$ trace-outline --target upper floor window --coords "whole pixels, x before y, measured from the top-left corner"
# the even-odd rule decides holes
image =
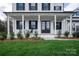
[[[29,10],[37,10],[37,3],[29,3]]]
[[[61,10],[61,6],[54,6],[54,10]]]
[[[25,10],[25,3],[16,3],[16,10]]]
[[[42,3],[42,10],[50,10],[50,3]]]

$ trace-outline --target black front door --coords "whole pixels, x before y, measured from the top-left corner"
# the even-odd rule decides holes
[[[50,33],[50,21],[42,21],[41,24],[41,32],[44,33]]]

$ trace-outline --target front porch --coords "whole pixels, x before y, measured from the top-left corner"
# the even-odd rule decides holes
[[[55,12],[49,12],[51,13],[47,12],[43,13],[45,12],[38,12],[40,13],[36,12],[28,12],[30,13],[26,12],[28,13],[22,12],[5,12],[7,16],[7,38],[10,38],[10,21],[12,21],[13,29],[14,35],[15,33],[15,38],[17,38],[17,34],[19,31],[20,29],[22,32],[23,37],[25,37],[25,33],[28,31],[31,31],[31,34],[33,34],[36,30],[38,32],[38,36],[40,37],[47,38],[52,38],[57,37],[57,34],[60,29],[61,32],[63,37],[63,35],[64,31],[68,31],[65,29],[68,28],[64,26],[66,26],[64,21],[66,21],[64,19],[68,17],[70,18],[70,30],[69,31],[71,36],[72,32],[72,12],[59,12],[55,13],[57,12],[53,13]],[[19,25],[17,24],[19,21],[20,24]],[[34,35],[32,35],[30,35],[32,36]]]

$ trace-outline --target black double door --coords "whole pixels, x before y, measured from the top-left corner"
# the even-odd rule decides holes
[[[41,32],[44,33],[50,33],[50,21],[41,21]]]

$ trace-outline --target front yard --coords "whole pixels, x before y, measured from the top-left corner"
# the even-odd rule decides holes
[[[21,55],[26,56],[55,56],[53,55],[57,56],[57,55],[61,56],[66,55],[68,56],[73,55],[71,56],[75,55],[78,55],[79,57],[79,40],[45,40],[47,41],[43,40],[29,40],[31,41],[27,40],[29,41],[25,40],[7,40],[9,41],[5,40],[7,41],[0,41],[0,56],[23,56]]]

